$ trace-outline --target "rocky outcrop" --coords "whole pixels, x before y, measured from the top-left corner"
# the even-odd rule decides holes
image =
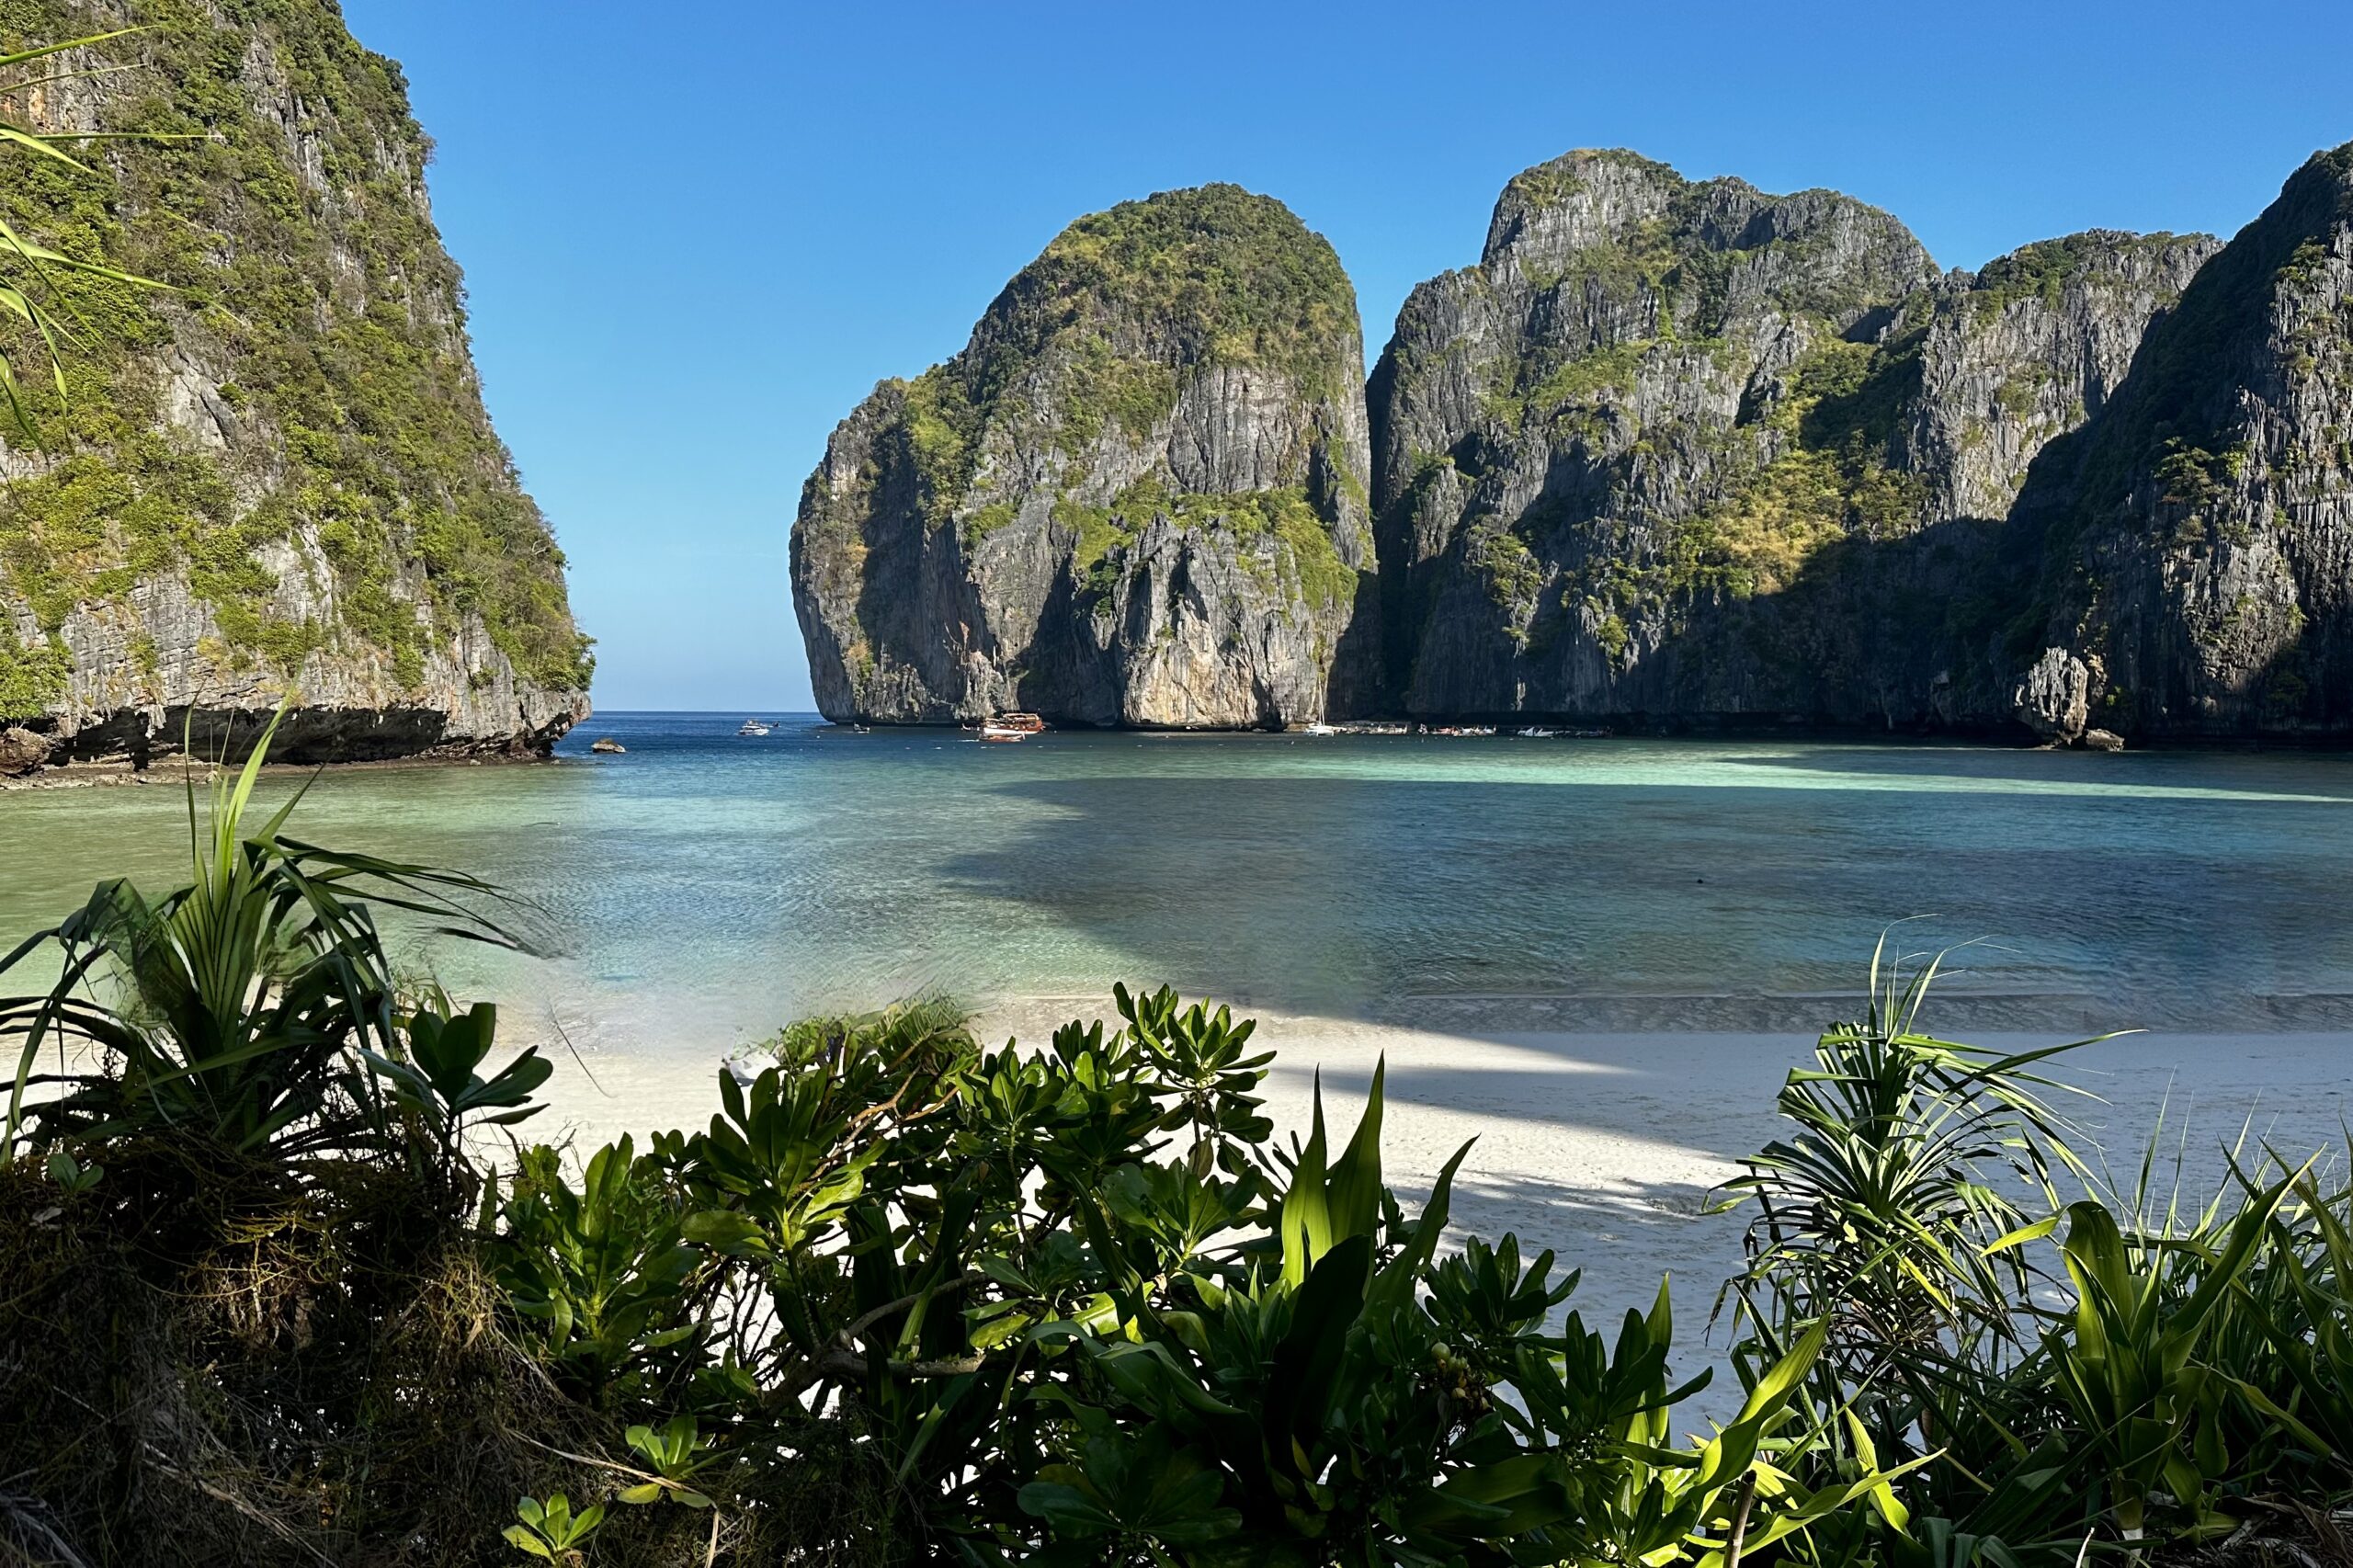
[[[2018,719],[2040,735],[2051,740],[2073,741],[2085,734],[2088,722],[2097,673],[2078,658],[2057,647],[2048,649],[2027,672],[2013,694],[2012,707]]]
[[[73,398],[61,405],[28,374],[42,444],[0,428],[0,720],[38,739],[47,762],[154,756],[184,744],[234,751],[281,702],[291,705],[276,754],[289,761],[542,752],[586,711],[587,649],[566,608],[562,557],[484,415],[465,335],[459,272],[439,245],[423,185],[427,142],[409,114],[398,68],[354,43],[330,0],[288,0],[262,8],[193,7],[184,20],[82,51],[67,76],[17,96],[9,109],[49,130],[157,131],[184,141],[106,142],[106,167],[88,176],[52,167],[12,177],[12,221],[53,246],[173,285],[139,290],[63,274],[46,279],[51,309],[91,328],[66,362]],[[28,36],[63,39],[103,30],[110,15],[55,0],[11,16]],[[20,371],[39,362],[34,346],[14,341]]]
[[[837,431],[795,526],[795,590],[823,707],[835,718],[946,720],[1021,706],[1090,723],[1225,725],[1387,711],[1436,719],[1528,717],[1639,724],[1949,730],[2103,747],[2161,737],[2344,737],[2353,722],[2353,147],[2316,157],[2236,239],[2094,231],[2029,245],[1974,272],[1942,272],[1894,217],[1826,190],[1776,197],[1733,178],[1695,181],[1626,152],[1575,152],[1515,177],[1498,200],[1479,263],[1416,288],[1358,407],[1347,392],[1348,290],[1327,250],[1274,205],[1224,187],[1165,196],[1079,222],[1000,296],[962,355],[912,383],[888,382]],[[1358,481],[1370,473],[1371,548]]]
[[[1159,194],[1076,222],[1005,288],[958,356],[912,381],[886,381],[836,429],[806,487],[792,534],[792,586],[820,709],[834,721],[950,722],[1023,709],[1065,723],[1233,728],[1301,722],[1371,699],[1377,673],[1360,338],[1352,290],[1328,245],[1279,203],[1227,185]]]
[[[2100,675],[2087,705],[2094,722],[2132,735],[2340,738],[2353,733],[2353,144],[2314,157],[2288,181],[2279,199],[2209,261],[2150,332],[2105,414],[2086,426],[2067,463],[2038,475],[2019,502],[2019,522],[2037,530],[2039,572],[2027,603],[2049,608],[2031,628],[2048,645]]]
[[[45,762],[50,747],[44,737],[20,726],[12,726],[0,731],[0,777],[16,777],[33,771]]]
[[[2145,330],[2214,251],[2211,239],[2091,233],[2029,247],[1975,274],[1943,274],[1890,216],[1830,192],[1772,197],[1732,178],[1694,183],[1631,153],[1576,153],[1523,174],[1502,195],[1480,265],[1416,289],[1370,388],[1392,694],[1407,711],[1716,723],[2009,727],[2024,719],[2078,736],[2086,721],[2003,642],[2019,610],[2006,520],[2044,449],[2103,411],[2127,378]]]

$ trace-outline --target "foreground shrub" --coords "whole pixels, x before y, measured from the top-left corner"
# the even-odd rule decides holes
[[[1359,1123],[1336,1148],[1317,1097],[1307,1137],[1278,1142],[1257,1094],[1271,1058],[1225,1009],[1116,991],[1117,1022],[1071,1023],[1037,1048],[984,1048],[945,1004],[798,1024],[720,1074],[711,1122],[586,1153],[514,1145],[494,1171],[478,1133],[528,1119],[549,1064],[497,1047],[495,1012],[395,986],[373,911],[399,907],[484,940],[510,940],[467,879],[308,847],[244,820],[258,762],[217,791],[191,885],[154,902],[115,883],[50,934],[64,975],[48,993],[0,1003],[0,1037],[17,1047],[0,1186],[0,1563],[319,1562],[1429,1564],[2077,1563],[2100,1551],[2191,1561],[2344,1561],[2335,1506],[2353,1492],[2353,1198],[2315,1168],[2240,1150],[2216,1199],[2194,1214],[2095,1181],[2043,1052],[1987,1053],[1918,1031],[1930,969],[1875,981],[1867,1017],[1829,1032],[1779,1101],[1790,1127],[1728,1190],[1750,1216],[1750,1264],[1721,1296],[1741,1397],[1729,1423],[1690,1437],[1677,1411],[1710,1378],[1675,1378],[1669,1297],[1589,1326],[1549,1252],[1445,1231],[1458,1153],[1412,1214],[1383,1184],[1380,1073]]]
[[[1733,1426],[1697,1450],[1673,1448],[1671,1407],[1707,1381],[1671,1387],[1667,1299],[1607,1335],[1555,1314],[1574,1288],[1508,1238],[1439,1260],[1453,1164],[1412,1219],[1381,1180],[1381,1080],[1352,1138],[1335,1154],[1319,1108],[1305,1143],[1279,1150],[1254,1093],[1267,1062],[1228,1012],[1120,990],[1120,1027],[1067,1025],[1042,1051],[983,1050],[937,1007],[801,1028],[779,1038],[747,1086],[727,1074],[710,1130],[599,1151],[573,1188],[548,1150],[526,1155],[492,1254],[535,1343],[579,1399],[649,1418],[688,1416],[743,1476],[797,1465],[813,1425],[853,1431],[887,1468],[900,1511],[892,1538],[977,1562],[1696,1561],[1743,1515],[1756,1551],[1886,1481],[1873,1474],[1817,1490],[1756,1461],[1792,1426],[1791,1395],[1822,1340],[1815,1334],[1762,1378]],[[725,1506],[727,1480],[696,1481]]]
[[[1869,1017],[1822,1037],[1814,1067],[1791,1073],[1779,1107],[1795,1131],[1755,1156],[1731,1187],[1751,1216],[1749,1268],[1725,1288],[1743,1335],[1733,1354],[1756,1365],[1803,1333],[1828,1334],[1800,1398],[1821,1437],[1790,1462],[1816,1484],[1863,1469],[1901,1471],[1881,1507],[1848,1511],[1814,1533],[1823,1560],[1930,1564],[2072,1562],[2095,1551],[2237,1540],[2234,1560],[2347,1561],[2333,1510],[2353,1493],[2344,1390],[2353,1386],[2353,1192],[2318,1177],[2319,1156],[2291,1169],[2268,1152],[2232,1151],[2221,1190],[2190,1214],[2154,1189],[2154,1135],[2133,1192],[2108,1191],[2075,1148],[2081,1135],[2055,1102],[2074,1091],[2042,1074],[2070,1046],[2005,1055],[1937,1040],[1916,1028],[1934,963],[1905,979],[1875,964]],[[2086,1196],[2068,1202],[2063,1178]]]

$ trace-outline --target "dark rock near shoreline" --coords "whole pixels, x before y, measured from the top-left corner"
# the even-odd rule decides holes
[[[48,757],[50,747],[47,739],[21,726],[12,726],[0,731],[0,777],[17,777],[37,769]]]

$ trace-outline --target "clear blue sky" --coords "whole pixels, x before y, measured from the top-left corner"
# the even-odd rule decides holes
[[[1072,217],[1158,189],[1225,179],[1279,197],[1332,241],[1353,278],[1374,349],[1414,282],[1474,259],[1495,192],[1515,171],[1577,146],[1629,146],[1697,176],[1735,173],[1769,190],[1833,186],[1897,213],[1945,266],[1973,266],[2026,242],[2092,226],[2234,232],[2312,150],[2353,139],[2353,4],[726,4],[678,9],[620,0],[344,0],[356,35],[404,63],[416,111],[439,149],[429,178],[443,233],[469,277],[473,337],[494,417],[570,557],[574,610],[599,642],[598,706],[773,710],[810,706],[786,573],[786,539],[801,487],[833,426],[883,376],[910,375],[955,351],[996,290]]]

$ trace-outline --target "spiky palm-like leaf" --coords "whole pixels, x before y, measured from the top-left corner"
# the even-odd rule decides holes
[[[274,717],[240,772],[212,782],[209,824],[199,824],[193,781],[187,793],[192,881],[153,900],[122,879],[99,885],[82,907],[0,960],[1,973],[53,944],[62,972],[47,993],[0,1000],[0,1040],[18,1042],[17,1070],[0,1149],[11,1148],[29,1118],[41,1142],[101,1139],[161,1125],[198,1133],[244,1152],[301,1153],[370,1138],[384,1123],[360,1051],[397,1062],[406,1056],[395,984],[375,912],[392,908],[426,918],[440,933],[514,948],[522,942],[472,903],[499,901],[495,888],[470,876],[313,846],[287,836],[283,828],[305,791],[300,790],[256,829],[244,822],[278,719]],[[34,1074],[44,1047],[66,1059],[58,1074]],[[28,1090],[38,1085],[57,1091],[28,1105]],[[95,1053],[95,1069],[73,1061]]]

